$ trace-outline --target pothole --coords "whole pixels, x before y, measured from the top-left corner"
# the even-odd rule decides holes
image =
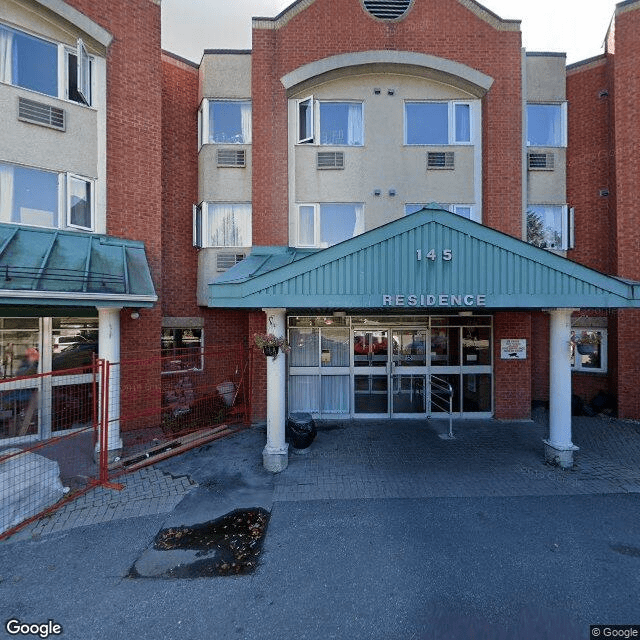
[[[250,574],[256,569],[261,552],[270,514],[265,509],[255,508],[233,511],[215,520],[198,524],[167,528],[158,532],[150,549],[133,565],[128,574],[129,578],[161,577],[166,578],[193,578]]]

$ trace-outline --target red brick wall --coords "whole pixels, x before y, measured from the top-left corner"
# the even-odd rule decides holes
[[[359,0],[317,0],[279,29],[254,29],[252,54],[253,154],[253,222],[254,244],[288,245],[288,181],[282,167],[287,165],[287,99],[280,78],[285,74],[307,63],[338,54],[376,49],[408,51],[429,54],[463,63],[494,78],[495,82],[483,102],[483,182],[485,223],[518,237],[522,234],[521,171],[522,156],[521,143],[522,112],[521,79],[521,33],[511,31],[498,31],[455,0],[423,0],[417,2],[404,20],[394,23],[375,20],[364,11]]]
[[[567,79],[569,150],[567,166],[567,200],[575,209],[575,249],[568,252],[568,258],[605,273],[613,273],[615,269],[615,251],[614,186],[611,177],[613,158],[611,151],[611,95],[601,97],[601,91],[610,91],[607,60],[604,56],[598,61],[570,70]],[[598,192],[604,188],[609,189],[610,197],[601,197]]]
[[[115,236],[143,241],[157,293],[161,300],[161,274],[162,256],[161,231],[161,122],[162,104],[161,85],[160,6],[149,0],[113,0],[109,2],[97,2],[93,0],[67,0],[70,4],[110,32],[114,38],[107,53],[107,233]],[[121,312],[121,354],[123,358],[132,357],[135,352],[145,351],[160,355],[161,301],[151,309],[142,310],[138,320],[131,320],[129,308]],[[138,370],[131,380],[124,371],[121,382],[123,389],[135,384],[153,385],[159,382],[159,366]],[[135,402],[135,398],[123,398],[123,412],[127,411],[127,402]]]
[[[251,386],[252,422],[262,422],[266,421],[267,413],[267,386],[266,369],[267,371],[266,359],[261,350],[257,348],[253,340],[254,333],[264,333],[266,326],[266,317],[263,311],[254,311],[248,313],[248,334],[250,342],[249,346],[253,351],[253,367],[251,381]]]
[[[197,144],[198,70],[196,66],[162,53],[162,205],[163,209],[162,222],[162,307],[164,316],[187,317],[201,315],[202,309],[198,307],[196,299],[197,281],[197,251],[192,245],[192,207],[198,196],[198,167]]]
[[[549,399],[549,316],[547,313],[534,311],[531,315],[531,320],[532,336],[530,349],[531,367],[531,384],[532,402],[537,402],[548,403]]]
[[[638,123],[638,104],[640,100],[640,70],[637,65],[640,58],[640,7],[618,9],[615,25],[615,63],[612,71],[615,106],[615,128],[614,132],[615,152],[617,256],[616,275],[640,281],[640,163],[640,127]],[[640,351],[640,312],[620,310],[617,317],[617,372],[618,412],[620,417],[640,418],[640,363],[637,356]]]
[[[530,312],[497,312],[494,317],[494,380],[495,418],[504,420],[527,419],[531,417],[531,385],[532,357],[531,353],[532,345],[532,321]],[[501,339],[527,339],[527,360],[501,360],[500,343]]]

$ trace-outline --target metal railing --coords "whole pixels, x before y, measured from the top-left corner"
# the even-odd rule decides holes
[[[432,410],[435,406],[435,408],[448,414],[449,427],[448,438],[454,438],[452,427],[453,401],[453,389],[450,383],[438,376],[430,375],[429,380]]]

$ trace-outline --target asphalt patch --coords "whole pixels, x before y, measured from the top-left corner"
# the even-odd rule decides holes
[[[203,523],[166,528],[158,532],[151,548],[133,565],[128,574],[130,578],[160,577],[165,578],[194,578],[251,574],[257,567],[270,516],[268,511],[258,508],[233,511],[217,519]]]

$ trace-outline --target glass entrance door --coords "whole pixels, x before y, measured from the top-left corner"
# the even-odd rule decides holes
[[[428,364],[427,360],[428,344],[428,334],[426,329],[412,329],[397,329],[392,331],[391,372],[391,386],[392,390],[391,407],[391,413],[395,416],[414,416],[418,414],[426,415],[428,404]]]
[[[354,413],[373,415],[384,417],[388,416],[389,410],[389,330],[376,328],[375,330],[355,329],[353,334],[354,396]]]

